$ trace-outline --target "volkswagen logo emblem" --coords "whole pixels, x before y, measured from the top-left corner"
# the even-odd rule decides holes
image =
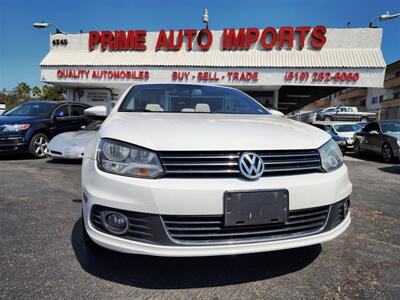
[[[264,162],[262,158],[258,155],[254,153],[250,152],[243,152],[239,159],[239,168],[242,175],[249,179],[256,179],[263,175],[264,169]]]

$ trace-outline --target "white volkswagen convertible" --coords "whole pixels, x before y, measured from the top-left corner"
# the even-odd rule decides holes
[[[121,98],[85,150],[82,168],[83,235],[89,248],[100,246],[121,252],[162,256],[207,256],[262,252],[313,245],[334,239],[346,230],[350,223],[349,205],[352,187],[340,150],[329,134],[309,125],[272,115],[254,99],[236,89],[212,86],[180,84],[144,84],[132,86]],[[105,108],[95,107],[86,110],[98,116],[106,116]]]

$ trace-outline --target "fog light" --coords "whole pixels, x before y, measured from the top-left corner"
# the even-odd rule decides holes
[[[343,208],[344,215],[345,217],[348,213],[349,208],[350,204],[350,199],[349,201],[348,199],[344,201]]]
[[[126,233],[129,227],[129,222],[126,216],[118,212],[108,211],[106,211],[102,213],[102,220],[103,224],[108,231],[114,234],[119,235]]]

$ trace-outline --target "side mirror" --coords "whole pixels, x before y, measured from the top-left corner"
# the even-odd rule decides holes
[[[84,112],[85,116],[92,117],[90,118],[104,120],[108,115],[107,107],[102,105],[98,106],[96,106],[85,109]]]
[[[378,135],[380,133],[378,131],[374,130],[372,131],[369,132],[369,133],[374,135]]]

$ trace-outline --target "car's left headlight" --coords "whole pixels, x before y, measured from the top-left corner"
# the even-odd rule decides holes
[[[318,149],[320,155],[322,168],[327,172],[330,172],[342,166],[343,162],[343,157],[339,147],[333,139],[330,139],[330,140]]]
[[[105,172],[111,173],[124,176],[143,178],[155,178],[160,177],[163,173],[163,168],[158,158],[157,154],[149,150],[120,141],[109,139],[101,139],[97,152],[97,164],[99,169]]]
[[[15,124],[11,125],[6,125],[3,130],[3,132],[15,132],[25,130],[29,128],[30,124]]]

